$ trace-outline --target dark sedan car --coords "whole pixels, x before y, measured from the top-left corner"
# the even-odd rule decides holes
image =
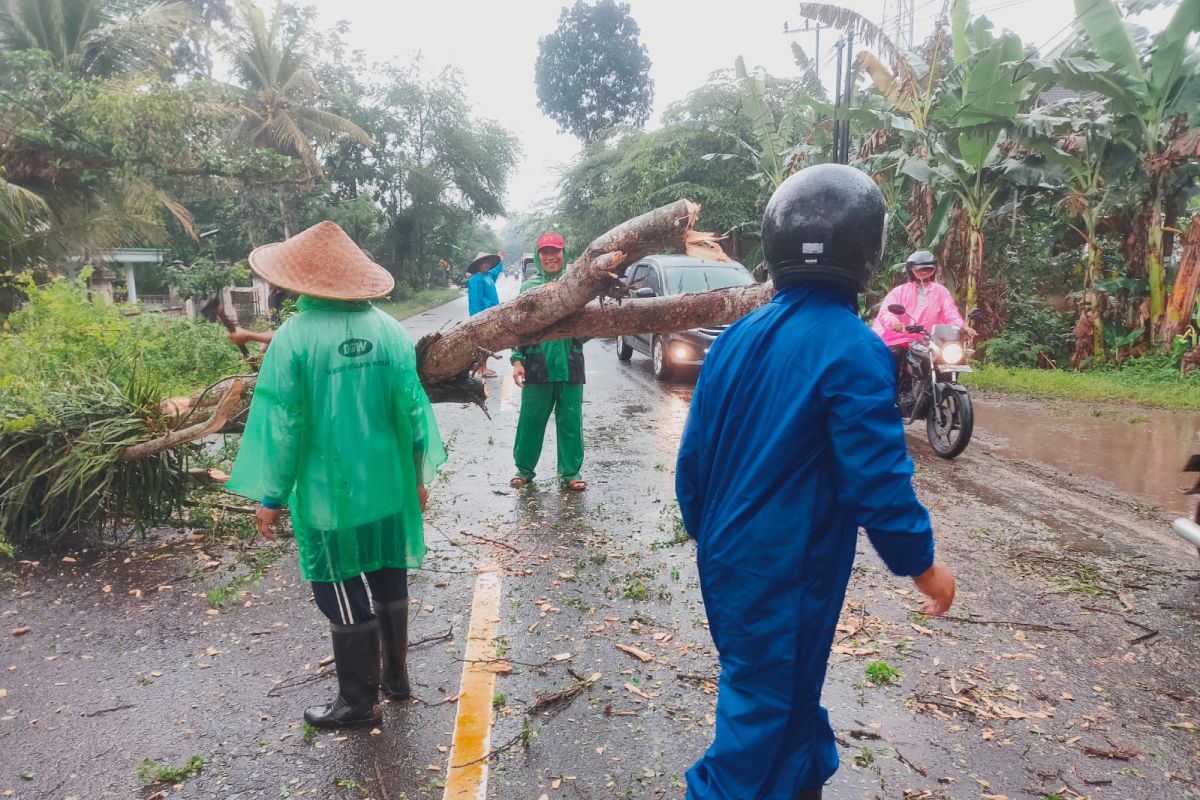
[[[626,271],[626,282],[632,286],[634,297],[655,297],[707,291],[752,284],[754,279],[744,266],[736,262],[718,262],[677,255],[659,255],[645,258]],[[728,326],[720,325],[673,333],[623,336],[617,338],[617,352],[619,360],[628,361],[635,350],[650,357],[655,377],[666,381],[687,368],[697,369],[703,364],[706,353],[714,340]]]

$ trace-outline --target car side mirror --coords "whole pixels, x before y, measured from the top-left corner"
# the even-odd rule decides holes
[[[656,291],[650,287],[640,287],[634,291],[634,297],[642,299],[647,298],[652,298],[657,296]]]
[[[902,315],[907,313],[904,305],[898,304],[891,304],[887,306],[887,310],[891,313],[897,315]]]
[[[972,320],[976,320],[983,315],[983,309],[977,308],[968,313],[968,319]]]

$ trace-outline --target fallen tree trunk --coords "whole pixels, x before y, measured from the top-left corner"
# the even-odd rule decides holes
[[[537,341],[564,338],[599,338],[650,332],[661,333],[677,332],[694,328],[730,324],[768,302],[774,294],[773,284],[768,282],[763,284],[667,297],[628,300],[618,304],[590,304],[569,317],[538,333],[535,339],[519,344],[531,344]]]
[[[627,267],[649,254],[686,251],[700,206],[687,200],[680,200],[623,223],[593,241],[559,279],[521,295],[511,302],[489,309],[446,331],[427,335],[418,344],[419,371],[428,392],[432,384],[466,371],[479,361],[481,352],[499,350],[520,342],[573,313],[614,286]]]
[[[558,281],[544,285],[438,333],[425,336],[417,344],[418,374],[431,402],[473,403],[486,410],[486,393],[482,381],[470,378],[466,372],[488,353],[558,338],[598,338],[647,332],[669,332],[730,323],[768,301],[774,292],[770,283],[695,294],[588,304],[599,297],[622,295],[620,277],[627,267],[649,254],[681,251],[704,259],[728,261],[711,235],[691,230],[700,207],[684,199],[621,224],[592,242]],[[196,416],[200,422],[127,450],[121,458],[135,458],[172,448],[217,432],[236,432],[235,421],[243,419],[256,383],[253,375],[226,379],[190,397],[164,400],[164,412],[180,417]]]

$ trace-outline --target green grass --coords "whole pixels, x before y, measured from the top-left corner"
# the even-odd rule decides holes
[[[868,682],[877,686],[895,682],[899,680],[901,676],[899,671],[884,661],[873,661],[865,665],[865,676]]]
[[[983,366],[963,378],[967,386],[1032,397],[1065,399],[1089,402],[1119,402],[1175,410],[1200,410],[1200,374],[1183,375],[1159,357],[1147,357],[1129,362],[1121,369],[1101,369],[1089,371],[1049,370]]]
[[[204,766],[205,760],[202,756],[192,756],[185,765],[174,767],[166,764],[162,764],[150,758],[144,759],[138,767],[137,776],[144,786],[150,786],[156,783],[166,783],[175,784],[192,775],[201,771]]]
[[[407,318],[449,302],[461,296],[463,289],[454,286],[450,287],[425,290],[416,293],[401,301],[377,301],[376,305],[397,319],[402,321]]]

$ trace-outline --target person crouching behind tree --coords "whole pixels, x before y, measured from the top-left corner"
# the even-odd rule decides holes
[[[514,450],[517,473],[509,483],[517,487],[528,485],[534,478],[544,441],[546,425],[553,411],[556,421],[558,476],[564,486],[573,491],[585,491],[586,483],[579,478],[584,456],[582,422],[582,398],[585,379],[583,339],[559,339],[514,349],[511,359],[515,384],[523,390]],[[539,274],[522,284],[521,293],[561,278],[565,271],[565,242],[558,233],[545,233],[537,241],[535,259]]]
[[[337,668],[338,694],[331,704],[306,709],[304,720],[324,728],[380,723],[379,688],[392,700],[410,697],[406,663],[408,611],[407,570],[420,567],[425,552],[422,517],[429,483],[446,455],[429,401],[418,379],[414,345],[400,323],[367,301],[387,295],[395,285],[389,272],[371,261],[336,224],[324,221],[286,241],[257,248],[249,256],[251,268],[271,284],[299,294],[298,311],[275,332],[261,365],[241,446],[226,489],[261,503],[255,516],[260,534],[273,541],[281,506],[289,506],[303,579],[310,581],[317,606],[330,621],[333,652]]]

